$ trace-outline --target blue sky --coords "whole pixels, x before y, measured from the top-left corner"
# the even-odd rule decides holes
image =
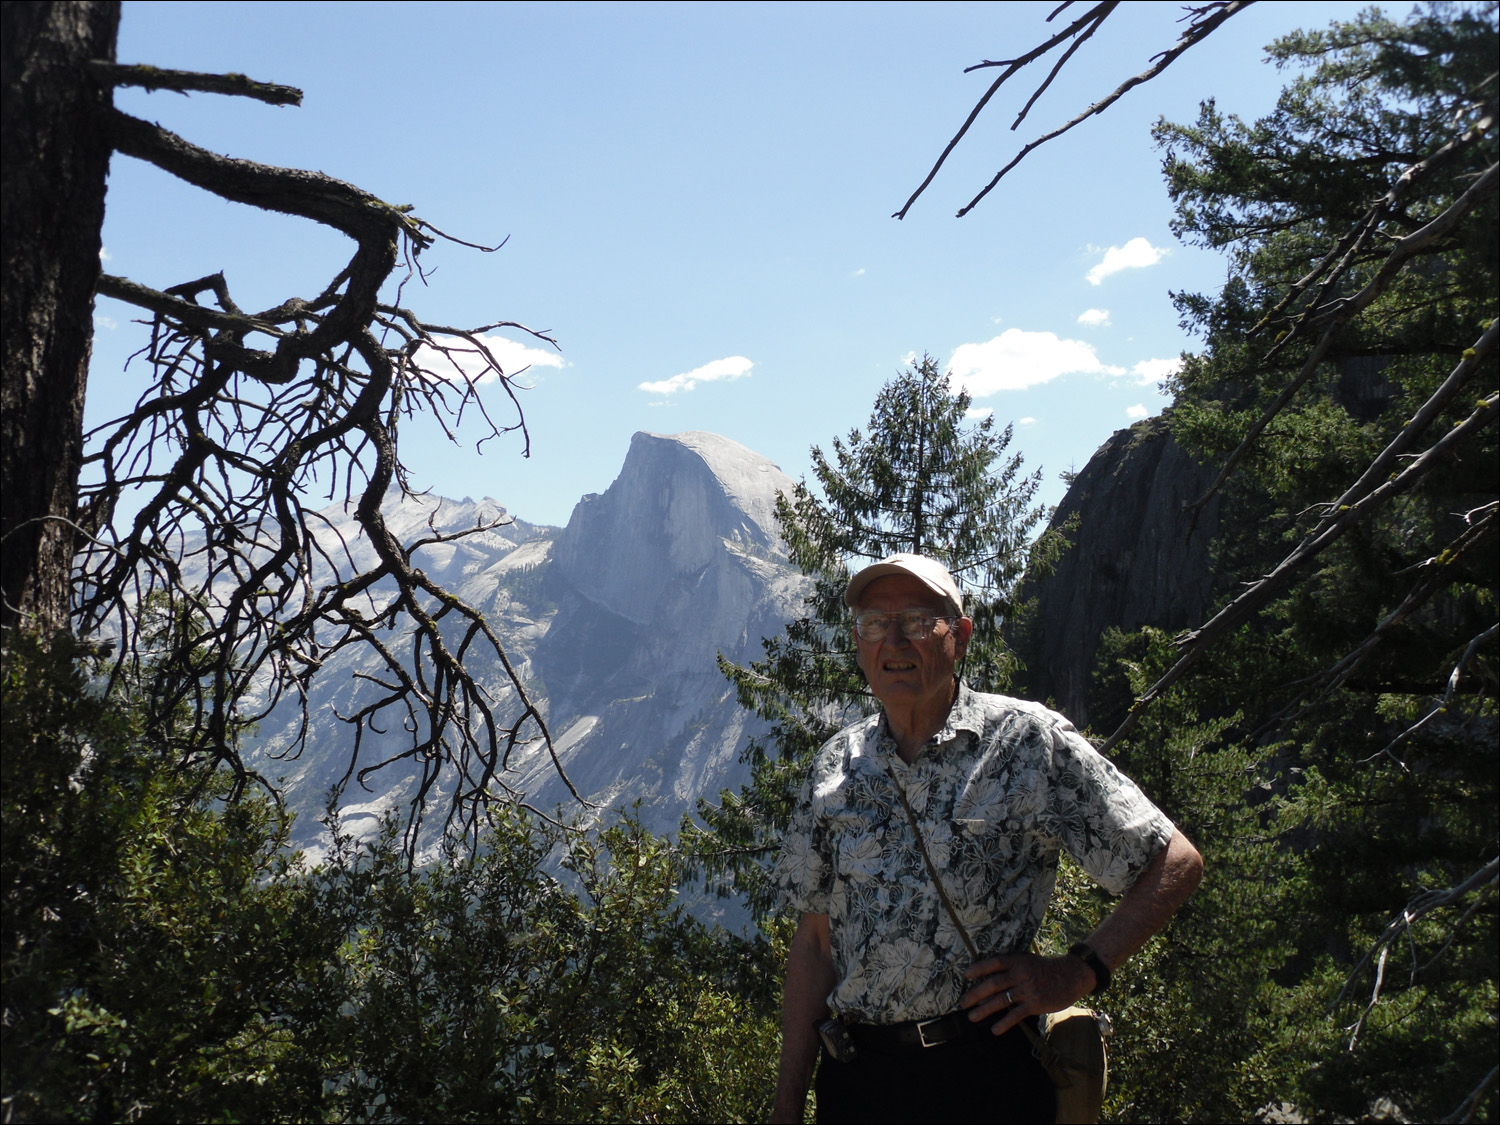
[[[120,91],[118,104],[218,152],[328,172],[399,204],[473,242],[510,241],[494,255],[441,244],[423,256],[433,275],[403,298],[424,319],[469,327],[508,318],[555,334],[562,352],[500,345],[517,362],[533,359],[524,400],[533,454],[524,460],[519,439],[451,445],[433,427],[409,423],[401,440],[416,483],[445,495],[491,496],[530,521],[563,524],[580,495],[609,486],[635,432],[717,431],[767,455],[795,478],[808,472],[808,449],[865,422],[877,390],[912,354],[931,353],[968,383],[978,407],[1017,425],[1013,447],[1045,475],[1045,500],[1061,498],[1060,472],[1079,467],[1113,431],[1165,406],[1155,382],[1190,341],[1179,329],[1169,290],[1213,291],[1226,277],[1222,257],[1177,243],[1149,127],[1158,117],[1191,121],[1202,97],[1246,118],[1267,112],[1284,80],[1259,49],[1281,32],[1352,16],[1362,4],[1259,3],[1110,110],[1032,155],[965,219],[953,215],[1021,145],[1106,93],[1176,39],[1180,4],[1127,3],[1078,54],[1015,134],[1006,128],[1043,71],[996,98],[905,221],[891,219],[990,80],[964,66],[1021,52],[1050,34],[1048,4],[712,5],[125,3],[120,61],[245,74],[303,88],[303,107],[274,108],[240,98]],[[133,160],[116,156],[107,201],[104,268],[160,289],[222,269],[243,308],[316,294],[349,256],[345,240],[310,223],[219,201]],[[91,423],[115,415],[143,390],[142,373],[124,360],[144,339],[127,306],[100,300],[88,405]]]

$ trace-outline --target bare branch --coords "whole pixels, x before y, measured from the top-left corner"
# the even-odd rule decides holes
[[[225,198],[305,217],[342,231],[354,240],[351,257],[317,298],[292,298],[255,315],[238,308],[221,273],[161,290],[109,277],[99,291],[151,312],[152,338],[143,353],[154,384],[130,412],[89,434],[79,520],[95,539],[77,561],[78,614],[82,632],[117,620],[122,641],[114,675],[155,676],[157,706],[165,716],[184,704],[199,718],[183,757],[216,760],[248,780],[235,740],[251,709],[263,717],[284,697],[303,711],[283,758],[298,757],[310,733],[305,709],[310,679],[336,655],[357,646],[375,654],[380,696],[345,718],[354,729],[347,781],[396,764],[413,767],[417,784],[407,815],[406,847],[413,856],[427,806],[444,793],[444,827],[473,831],[486,802],[523,799],[504,779],[515,746],[541,741],[562,773],[544,718],[483,616],[412,565],[412,550],[457,536],[436,533],[405,546],[391,534],[380,509],[391,489],[408,490],[398,444],[400,418],[422,410],[452,436],[472,407],[490,438],[515,429],[529,442],[513,373],[504,372],[481,334],[502,327],[517,328],[556,346],[551,337],[505,320],[473,330],[428,324],[403,307],[378,299],[404,245],[408,262],[441,231],[359,189],[325,176],[217,156],[147,123],[116,112],[110,120],[119,148]],[[339,491],[376,563],[360,569],[348,543],[304,499],[326,479],[330,499]],[[361,765],[365,737],[394,729],[407,731],[406,748]],[[496,423],[478,385],[491,380],[504,391],[516,417]],[[493,696],[477,678],[484,660],[496,667],[500,689]],[[115,511],[128,497],[136,510],[128,528],[115,530]],[[147,636],[153,627],[171,634],[165,649],[154,649]],[[246,346],[256,333],[275,344],[267,350]]]
[[[1302,717],[1313,706],[1346,683],[1370,653],[1403,621],[1433,595],[1451,584],[1455,566],[1496,534],[1498,504],[1491,503],[1478,510],[1485,514],[1477,523],[1470,522],[1464,531],[1438,553],[1418,565],[1421,577],[1399,606],[1385,617],[1363,641],[1337,663],[1322,673],[1301,682],[1300,686],[1321,685],[1315,697],[1306,703],[1287,706],[1250,735],[1248,741],[1254,743],[1284,722]],[[1456,689],[1460,672],[1476,652],[1495,633],[1493,628],[1472,641],[1448,678],[1448,692],[1428,715],[1371,758],[1391,754],[1395,747],[1414,734],[1430,719],[1446,710]]]
[[[1135,726],[1142,714],[1214,644],[1254,613],[1325,549],[1344,535],[1351,527],[1390,500],[1414,487],[1454,451],[1459,444],[1495,421],[1500,394],[1493,393],[1481,401],[1469,417],[1451,429],[1401,472],[1355,500],[1352,488],[1294,550],[1269,573],[1219,611],[1208,623],[1182,636],[1183,656],[1134,703],[1123,722],[1098,749],[1106,754]]]
[[[92,59],[89,65],[90,72],[102,85],[142,87],[149,91],[162,89],[180,92],[197,91],[248,97],[275,105],[300,105],[304,93],[295,87],[259,82],[237,73],[217,74],[165,69],[142,64],[122,64]]]
[[[1349,491],[1360,490],[1375,478],[1388,472],[1395,461],[1416,439],[1489,357],[1495,349],[1498,322],[1492,320],[1486,330],[1449,376]],[[1299,372],[1255,422],[1240,443],[1227,459],[1203,494],[1184,509],[1192,515],[1189,534],[1196,523],[1197,514],[1219,489],[1239,462],[1245,457],[1266,427],[1313,374],[1347,321],[1368,305],[1367,300],[1358,307],[1339,314],[1327,328]],[[1490,167],[1490,191],[1494,190],[1495,165]]]
[[[1481,1107],[1485,1096],[1500,1078],[1500,1067],[1492,1067],[1488,1072],[1452,1113],[1442,1119],[1443,1125],[1465,1125],[1473,1120]]]
[[[1384,984],[1384,968],[1391,944],[1410,932],[1412,924],[1436,910],[1455,903],[1476,890],[1493,889],[1500,878],[1500,857],[1496,857],[1452,888],[1426,891],[1414,898],[1386,927],[1376,942],[1351,971],[1332,1006],[1341,1004],[1365,968],[1373,960],[1377,961],[1376,978],[1370,999],[1357,1021],[1347,1029],[1351,1032],[1349,1049],[1353,1050],[1366,1020],[1378,1002]]]
[[[1389,189],[1344,236],[1312,270],[1292,284],[1287,293],[1250,332],[1255,334],[1280,318],[1288,307],[1309,291],[1314,284],[1324,280],[1312,304],[1318,305],[1352,266],[1354,258],[1384,221],[1398,215],[1400,205],[1415,188],[1482,139],[1493,126],[1495,109],[1492,103],[1483,117],[1462,134],[1445,144],[1428,156],[1406,168]]]
[[[1122,83],[1111,93],[1059,127],[1029,143],[966,205],[957,211],[957,217],[963,217],[987,195],[1007,173],[1038,147],[1062,135],[1091,116],[1101,113],[1131,89],[1156,77],[1189,48],[1199,43],[1230,18],[1247,8],[1255,0],[1213,0],[1208,3],[1190,9],[1191,23],[1171,48],[1157,55],[1152,66]],[[1077,36],[1088,39],[1117,5],[1100,3],[1064,30],[1018,59],[1007,62],[985,62],[969,69],[998,66],[1007,67],[976,105],[920,185],[894,217],[901,220],[930,183],[948,156],[1001,85],[1020,68],[1067,39]],[[1076,47],[1075,43],[1035,92],[1012,126],[1018,125]]]
[[[1495,625],[1472,639],[1450,673],[1444,695],[1422,718],[1402,732],[1373,757],[1384,755],[1394,758],[1393,752],[1399,746],[1413,737],[1433,719],[1447,712],[1459,684],[1462,671],[1480,649],[1494,642],[1500,634],[1500,625]]]
[[[903,219],[916,200],[926,189],[950,154],[991,99],[1007,79],[1026,65],[1050,51],[1055,46],[1078,34],[1091,24],[1090,33],[1118,6],[1119,0],[1106,0],[1092,8],[1067,28],[1017,59],[1000,62],[985,61],[975,67],[967,68],[966,72],[986,67],[1007,66],[1006,70],[996,79],[974,107],[959,130],[949,142],[923,181],[893,218]],[[1047,17],[1049,21],[1067,5],[1063,5]]]
[[[1230,18],[1250,5],[1255,0],[1230,0],[1224,3],[1211,4],[1197,10],[1197,17],[1172,48],[1158,56],[1153,66],[1124,82],[1108,95],[1062,125],[1029,143],[1006,165],[993,178],[968,204],[960,208],[955,217],[961,218],[974,208],[999,182],[1003,177],[1033,151],[1042,145],[1064,134],[1091,116],[1101,113],[1131,89],[1156,77],[1189,48],[1200,42]],[[1202,13],[1210,8],[1218,9],[1204,19]]]
[[[102,274],[98,284],[98,293],[162,315],[173,317],[187,325],[207,330],[214,329],[235,332],[260,332],[279,337],[284,332],[273,322],[247,317],[242,314],[220,312],[162,291],[155,290],[126,278]]]

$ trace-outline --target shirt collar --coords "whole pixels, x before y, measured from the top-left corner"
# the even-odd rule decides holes
[[[976,694],[960,679],[956,679],[957,687],[954,701],[945,720],[944,726],[919,750],[918,758],[929,749],[944,745],[956,740],[960,731],[969,731],[977,737],[984,731],[984,715],[978,704]],[[880,751],[884,756],[905,767],[897,751],[894,737],[890,730],[886,714],[882,707],[877,728],[877,738]]]

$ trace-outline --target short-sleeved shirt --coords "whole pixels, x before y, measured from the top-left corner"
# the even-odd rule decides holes
[[[847,727],[821,748],[797,804],[773,874],[784,906],[799,913],[828,914],[836,984],[827,1001],[833,1012],[865,1022],[890,1023],[931,1018],[958,1009],[971,956],[937,895],[888,770],[906,791],[935,867],[981,956],[1030,950],[1054,888],[1058,852],[1065,849],[1091,877],[1112,893],[1123,893],[1171,838],[1174,824],[1059,714],[1034,703],[971,691],[961,684],[945,725],[908,765],[901,760],[883,713]]]

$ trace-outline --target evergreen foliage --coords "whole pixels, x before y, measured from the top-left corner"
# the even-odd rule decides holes
[[[1045,514],[1035,500],[1041,473],[1023,474],[1020,454],[1007,455],[1013,427],[997,428],[992,415],[971,423],[968,393],[953,388],[932,357],[924,355],[880,389],[867,428],[833,440],[831,460],[818,446],[811,450],[816,489],[804,480],[777,501],[777,520],[792,561],[814,583],[802,618],[789,622],[783,635],[763,640],[765,658],[744,669],[720,657],[720,668],[735,686],[740,704],[771,724],[770,735],[752,741],[746,751],[753,778],[738,794],[725,790],[718,806],[700,800],[698,811],[707,831],[685,818],[681,840],[723,892],[743,895],[755,916],[765,918],[773,897],[765,877],[813,753],[851,718],[875,706],[856,660],[843,592],[853,570],[897,552],[921,553],[941,560],[958,580],[975,625],[963,674],[979,690],[1003,690],[1017,669],[1000,636],[1000,624],[1021,609],[1014,596],[1029,560],[1034,572],[1044,566],[1061,539],[1056,532],[1031,541]]]
[[[783,926],[749,942],[697,924],[674,904],[681,866],[671,847],[629,819],[589,831],[552,824],[514,807],[496,807],[475,856],[454,852],[419,870],[408,865],[395,821],[378,840],[362,844],[335,830],[332,852],[319,864],[286,852],[287,822],[267,800],[216,801],[230,777],[183,770],[142,730],[139,707],[91,693],[73,645],[7,638],[4,675],[3,1092],[5,1120],[280,1120],[443,1121],[752,1120],[765,1115],[771,1091],[764,1075],[779,1035],[772,986],[789,937]]]
[[[1365,518],[1149,706],[1113,753],[1205,852],[1208,878],[1171,927],[1125,967],[1112,1009],[1120,1026],[1109,1110],[1122,1120],[1243,1119],[1286,1104],[1317,1121],[1397,1112],[1412,1120],[1492,1120],[1495,1103],[1497,921],[1493,870],[1497,842],[1496,495],[1500,469],[1493,425],[1479,428],[1417,486]],[[1439,233],[1315,354],[1333,313],[1320,313],[1304,279],[1338,243],[1349,267],[1327,299],[1364,292],[1403,244],[1446,213],[1495,166],[1495,8],[1432,7],[1399,24],[1376,14],[1280,40],[1269,49],[1277,65],[1303,67],[1267,118],[1246,124],[1206,102],[1195,125],[1158,125],[1180,237],[1228,252],[1233,275],[1219,295],[1177,294],[1184,320],[1205,342],[1175,379],[1174,435],[1206,461],[1221,463],[1251,439],[1226,487],[1215,560],[1234,596],[1276,567],[1384,448],[1405,433],[1416,456],[1476,411],[1493,416],[1497,363],[1478,340],[1494,323],[1499,239],[1493,190]],[[1106,732],[1181,656],[1174,640],[1150,629],[1105,641],[1091,711]],[[1410,421],[1467,357],[1469,380],[1424,429]],[[1365,242],[1339,241],[1363,223],[1373,225]]]

